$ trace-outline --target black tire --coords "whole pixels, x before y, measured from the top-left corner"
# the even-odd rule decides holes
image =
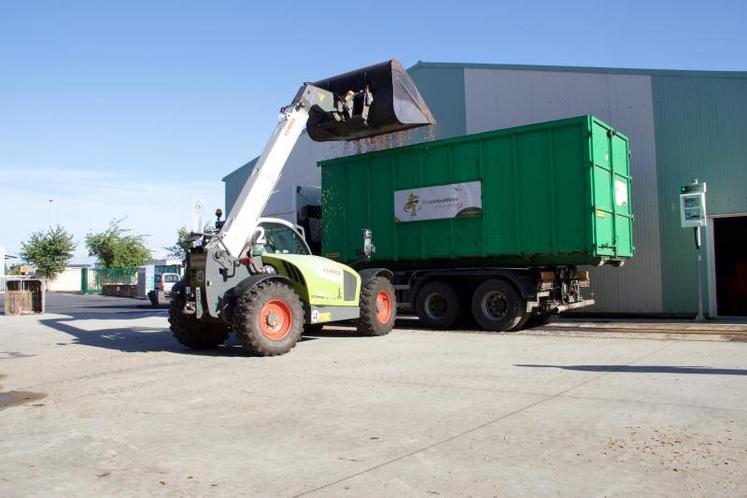
[[[522,326],[526,319],[526,307],[524,301],[514,287],[506,281],[497,279],[491,279],[482,283],[474,292],[471,305],[472,314],[479,326],[485,330],[496,331],[507,331]]]
[[[526,328],[540,327],[548,324],[553,322],[557,319],[558,315],[554,313],[549,313],[545,312],[541,313],[532,314],[529,319],[527,323]]]
[[[415,304],[415,311],[421,322],[426,328],[437,329],[447,329],[453,326],[460,315],[460,304],[458,295],[452,286],[444,282],[438,281],[432,281],[425,284],[418,292]]]
[[[519,331],[523,329],[528,328],[528,323],[532,315],[529,313],[525,312],[523,316],[518,322],[518,323],[509,329],[507,330],[513,332]]]
[[[150,302],[153,307],[158,307],[160,303],[159,302],[158,295],[156,291],[152,290],[148,292],[147,296]]]
[[[224,343],[229,335],[228,327],[220,323],[211,322],[198,320],[191,316],[181,313],[185,302],[183,297],[180,293],[174,295],[169,308],[169,317],[170,329],[175,339],[183,345],[191,349],[198,350],[212,349]]]
[[[394,289],[390,281],[386,277],[378,276],[370,280],[361,288],[360,303],[360,317],[357,322],[357,330],[359,334],[370,336],[382,336],[388,334],[393,328],[397,315],[396,301]]]
[[[234,317],[234,332],[244,348],[253,355],[260,356],[272,356],[285,354],[295,346],[302,334],[304,322],[304,315],[301,301],[298,295],[287,285],[281,282],[262,282],[245,292],[237,299]]]

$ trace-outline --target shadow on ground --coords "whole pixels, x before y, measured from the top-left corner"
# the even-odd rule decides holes
[[[734,369],[714,368],[703,366],[676,366],[642,365],[637,366],[625,365],[557,365],[535,364],[516,364],[517,367],[543,368],[551,368],[575,371],[629,373],[656,373],[679,374],[719,375],[743,376],[747,375],[747,370],[743,369]]]
[[[56,343],[61,346],[73,344],[109,349],[125,352],[170,352],[180,354],[211,356],[249,356],[232,335],[223,345],[214,349],[204,350],[192,350],[178,343],[167,326],[161,327],[122,326],[116,328],[90,329],[75,326],[85,319],[77,316],[61,319],[42,319],[40,323],[53,329],[64,333],[72,337],[73,341],[69,343]],[[312,340],[313,338],[302,337],[301,341]]]

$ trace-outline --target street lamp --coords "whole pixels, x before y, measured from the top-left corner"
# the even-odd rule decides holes
[[[48,201],[48,228],[51,229],[51,206],[54,200],[53,198],[49,198]]]

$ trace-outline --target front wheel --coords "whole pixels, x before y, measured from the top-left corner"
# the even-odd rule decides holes
[[[199,320],[187,315],[182,312],[184,300],[180,294],[173,296],[169,310],[169,317],[170,329],[175,339],[183,345],[191,349],[197,350],[212,349],[222,344],[227,339],[229,334],[228,329],[224,324]]]
[[[252,354],[259,356],[272,356],[285,354],[295,346],[302,334],[304,317],[302,305],[299,296],[287,285],[280,282],[263,282],[248,290],[237,299],[236,310],[234,317],[234,330],[243,347]]]
[[[476,289],[473,295],[471,307],[474,318],[483,329],[494,331],[505,331],[518,329],[526,323],[527,315],[524,301],[514,287],[504,280],[492,279],[484,282]]]
[[[394,289],[390,281],[386,277],[378,276],[370,280],[361,288],[360,305],[360,317],[357,323],[357,330],[361,335],[380,336],[388,334],[393,328],[396,317],[396,302]]]

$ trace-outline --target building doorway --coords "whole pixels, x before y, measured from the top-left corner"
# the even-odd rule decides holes
[[[747,316],[747,216],[713,217],[713,243],[714,253],[716,298],[717,312],[719,316]]]

